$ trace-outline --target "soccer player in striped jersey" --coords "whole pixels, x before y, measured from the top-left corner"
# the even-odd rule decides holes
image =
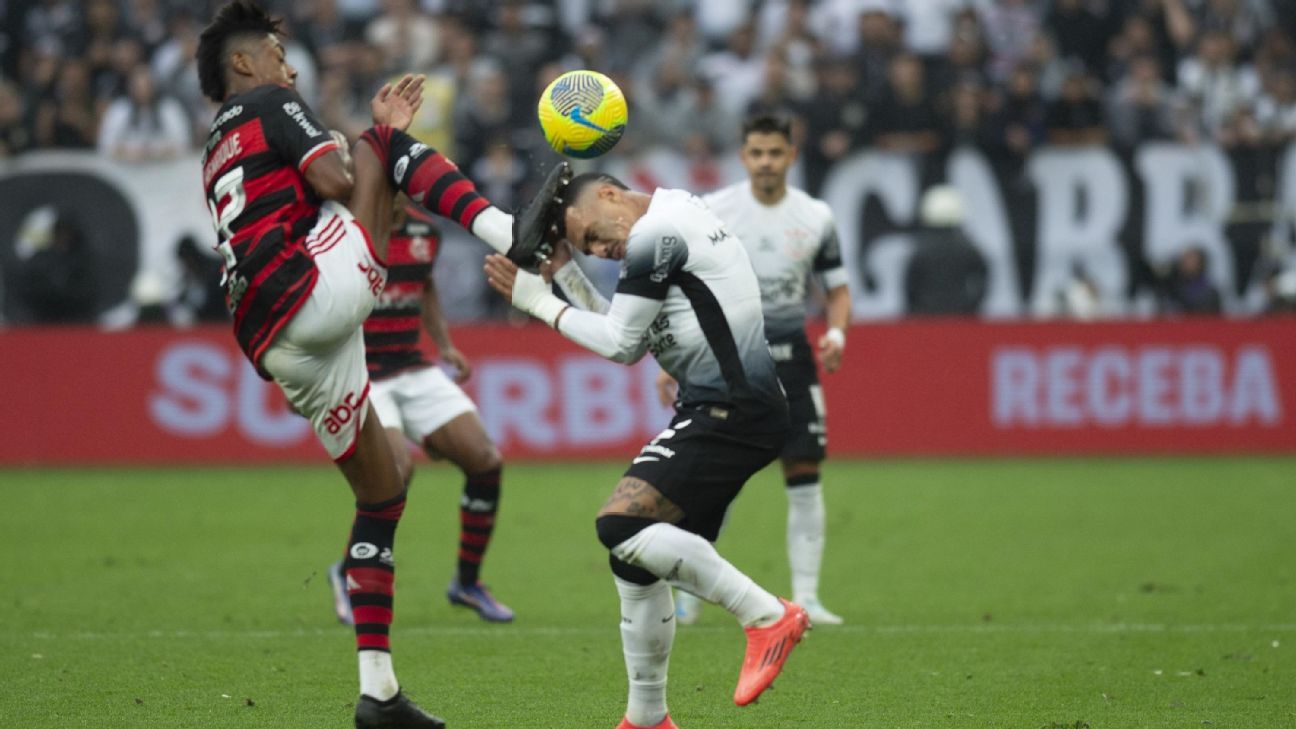
[[[203,95],[220,104],[204,151],[201,172],[223,262],[225,288],[238,343],[263,377],[274,380],[297,412],[303,414],[355,493],[356,511],[343,565],[355,626],[361,694],[354,711],[357,728],[442,728],[443,721],[421,710],[402,692],[393,670],[389,637],[394,589],[394,535],[405,504],[405,488],[380,420],[370,407],[361,327],[385,286],[387,242],[395,189],[400,188],[419,204],[464,226],[499,251],[511,245],[511,217],[490,205],[448,159],[404,133],[421,103],[423,77],[409,75],[380,89],[371,102],[374,123],[351,154],[337,134],[330,133],[294,89],[296,72],[285,60],[278,22],[251,0],[233,0],[222,7],[201,34],[195,57]]]
[[[666,703],[667,667],[676,629],[671,584],[725,607],[746,631],[747,646],[733,700],[740,706],[752,703],[770,686],[810,623],[804,609],[765,590],[720,555],[713,545],[726,510],[749,477],[777,458],[788,432],[787,404],[765,338],[758,282],[743,246],[699,198],[681,190],[658,189],[652,195],[631,191],[613,177],[591,172],[562,184],[565,162],[553,172],[535,201],[520,213],[510,258],[492,254],[485,265],[490,285],[514,304],[589,350],[617,362],[634,363],[650,352],[681,384],[671,425],[641,449],[596,517],[597,536],[607,549],[621,608],[621,636],[629,684],[626,713],[618,729],[674,729]],[[610,302],[598,293],[571,260],[570,246],[590,255],[621,261],[620,279]],[[549,232],[558,242],[546,264],[573,306],[556,297],[542,277],[518,269],[513,261],[529,262]]]
[[[792,429],[780,455],[788,500],[786,542],[792,581],[793,601],[804,606],[815,624],[841,624],[844,619],[825,608],[817,594],[827,526],[820,472],[827,446],[826,411],[813,351],[805,332],[807,282],[813,277],[819,279],[825,292],[828,330],[817,342],[818,361],[829,374],[841,366],[850,314],[848,276],[842,264],[834,219],[828,205],[787,184],[787,174],[796,156],[788,119],[760,113],[744,121],[740,156],[749,178],[704,196],[706,203],[744,243],[760,283],[766,332],[779,375],[788,398]],[[693,595],[677,594],[677,611],[682,624],[696,622],[701,605]],[[675,381],[663,371],[658,378],[659,397],[669,405],[676,393]]]
[[[486,431],[474,404],[458,385],[471,375],[471,362],[453,345],[440,305],[432,273],[442,240],[435,218],[415,205],[398,205],[389,243],[387,285],[364,326],[367,365],[371,381],[370,403],[384,424],[402,480],[408,485],[414,472],[409,443],[418,444],[432,460],[447,459],[458,467],[465,477],[460,507],[460,536],[456,573],[446,590],[450,604],[468,607],[489,622],[511,622],[514,612],[496,599],[478,578],[491,537],[498,507],[503,460]],[[354,624],[341,561],[329,569],[339,621]],[[431,336],[441,360],[455,370],[454,382],[431,361],[419,344],[424,330]]]

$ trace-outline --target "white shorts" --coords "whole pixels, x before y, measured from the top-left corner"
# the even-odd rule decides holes
[[[365,230],[342,205],[329,201],[322,206],[319,221],[304,241],[320,274],[309,297],[263,354],[262,367],[271,374],[295,410],[309,419],[318,438],[334,461],[346,460],[353,452],[367,409],[369,384],[366,366],[362,326],[386,283],[386,268],[380,261]]]
[[[453,419],[467,412],[476,412],[476,407],[469,397],[439,367],[431,366],[407,371],[392,377],[373,381],[369,398],[384,427],[401,429],[408,439],[419,444],[428,436],[440,429]]]

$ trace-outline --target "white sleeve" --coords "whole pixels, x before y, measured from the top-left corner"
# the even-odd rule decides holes
[[[629,294],[615,294],[606,313],[583,311],[572,307],[565,310],[559,320],[556,329],[570,340],[591,351],[615,362],[631,364],[640,360],[647,350],[649,326],[657,317],[662,305],[661,301]]]
[[[554,276],[554,280],[569,300],[576,306],[584,310],[602,314],[607,313],[610,307],[610,303],[585,275],[583,271],[576,261],[572,260],[559,269]]]

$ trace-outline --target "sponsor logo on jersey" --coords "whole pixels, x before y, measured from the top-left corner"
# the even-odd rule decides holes
[[[661,283],[668,277],[670,264],[675,249],[680,240],[674,236],[663,236],[655,247],[654,256],[653,271],[650,275],[650,280],[656,283]]]
[[[713,244],[717,244],[731,236],[723,226],[712,233],[708,234],[708,238]]]
[[[229,108],[214,119],[210,128],[213,132],[215,130],[231,119],[243,113],[243,106],[240,104]]]
[[[399,185],[403,182],[403,178],[407,170],[409,162],[409,155],[402,155],[396,162],[394,166],[393,173],[394,179],[397,185]]]
[[[417,143],[412,144],[407,155],[411,159],[416,159],[425,153],[430,149],[426,144],[415,142]]]
[[[367,542],[358,542],[353,544],[350,550],[350,555],[353,559],[360,560],[370,559],[379,554],[379,548],[374,544]]]
[[[379,267],[371,266],[363,262],[357,263],[358,270],[365,274],[369,289],[375,297],[379,297],[383,291],[386,281],[383,270]]]
[[[299,126],[310,137],[321,136],[320,130],[314,126],[306,116],[305,112],[301,104],[291,100],[283,105],[283,109]]]

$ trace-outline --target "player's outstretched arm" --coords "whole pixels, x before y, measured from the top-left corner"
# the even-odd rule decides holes
[[[516,264],[497,253],[487,258],[485,269],[489,283],[496,292],[509,299],[514,306],[544,321],[575,343],[610,360],[627,364],[637,362],[647,350],[647,334],[649,326],[659,313],[663,302],[643,297],[623,294],[614,295],[607,314],[602,314],[574,309],[552,294],[548,284],[538,275],[519,270]]]

